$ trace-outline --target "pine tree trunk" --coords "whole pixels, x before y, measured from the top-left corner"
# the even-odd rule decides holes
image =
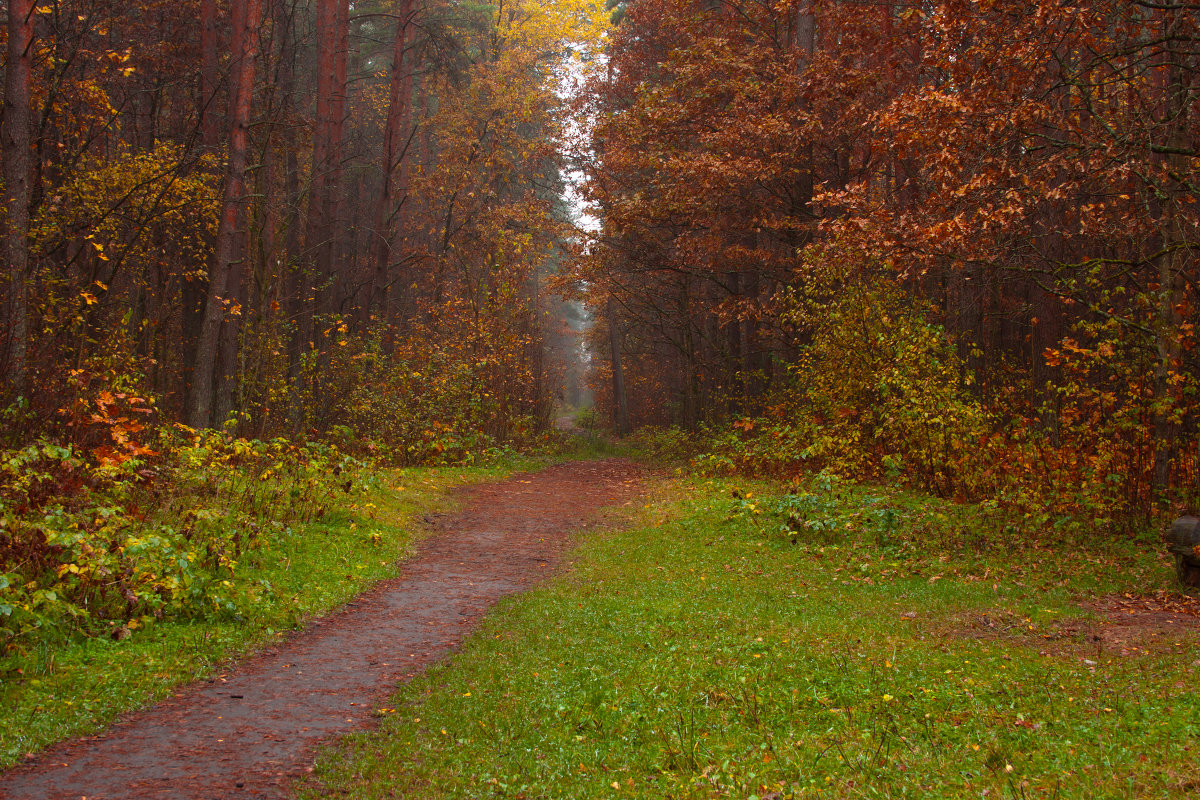
[[[218,28],[216,0],[201,0],[201,64],[199,76],[197,116],[201,150],[206,154],[215,155],[219,152],[220,140],[216,99],[218,93],[219,77]],[[203,322],[208,285],[208,278],[190,274],[181,281],[182,366],[184,374],[184,408],[190,408],[194,383],[193,374],[199,337]]]
[[[337,195],[340,188],[343,127],[346,91],[346,33],[342,30],[348,27],[348,0],[316,0],[317,89],[309,202],[305,228],[305,251],[311,274],[312,296],[305,309],[310,348],[318,338],[311,316],[333,313],[337,308],[336,287]]]
[[[229,154],[226,179],[203,320],[198,339],[188,420],[193,428],[207,427],[220,420],[213,420],[215,385],[226,377],[216,375],[222,322],[230,309],[229,289],[234,284],[233,273],[240,268],[239,237],[243,236],[242,225],[247,198],[245,188],[251,104],[258,47],[258,30],[261,14],[261,0],[233,0],[233,61],[230,72]]]
[[[1165,199],[1160,220],[1162,254],[1158,260],[1158,316],[1155,341],[1158,356],[1154,374],[1154,467],[1152,487],[1156,502],[1166,505],[1170,499],[1172,463],[1176,459],[1180,429],[1177,410],[1181,400],[1179,373],[1182,367],[1181,327],[1183,322],[1182,311],[1186,285],[1184,275],[1190,265],[1191,254],[1181,218],[1180,203],[1191,199],[1191,189],[1182,183],[1173,196]],[[1165,105],[1169,112],[1168,145],[1172,152],[1165,157],[1169,175],[1187,175],[1188,165],[1182,153],[1189,149],[1189,116],[1193,102],[1192,92],[1183,76],[1192,56],[1178,49],[1178,41],[1184,34],[1185,25],[1182,13],[1176,12],[1164,25],[1169,78],[1166,87]]]
[[[402,164],[407,151],[412,89],[411,69],[405,62],[405,52],[414,4],[414,0],[402,0],[399,12],[399,19],[394,40],[392,73],[390,79],[389,105],[384,134],[381,184],[375,231],[376,239],[375,264],[369,313],[383,321],[386,329],[390,329],[392,321],[388,319],[390,286],[392,282],[390,268],[397,198],[402,202],[406,193],[407,171]]]
[[[606,314],[609,330],[610,354],[612,373],[614,420],[617,434],[621,436],[628,435],[631,430],[627,397],[624,379],[622,359],[620,349],[620,335],[618,325],[618,320],[614,301],[610,297],[606,304]]]
[[[220,135],[217,123],[217,110],[215,101],[219,80],[218,35],[216,0],[201,0],[201,65],[199,87],[199,124],[201,145],[208,153],[215,153],[218,147]]]
[[[347,67],[349,48],[349,0],[336,0],[333,19],[335,42],[333,53],[333,85],[330,105],[329,172],[326,183],[329,206],[328,213],[328,234],[325,241],[324,268],[329,289],[325,299],[324,313],[341,314],[346,298],[350,277],[347,273],[344,249],[345,235],[343,169],[348,82]]]

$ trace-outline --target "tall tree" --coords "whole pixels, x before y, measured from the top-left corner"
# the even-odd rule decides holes
[[[408,169],[404,163],[411,140],[412,59],[406,59],[409,43],[409,33],[414,23],[415,0],[401,0],[393,45],[392,64],[390,76],[388,109],[383,134],[383,147],[380,189],[375,226],[375,264],[370,312],[385,321],[390,307],[389,299],[390,289],[394,282],[391,272],[395,221],[406,198]]]
[[[243,226],[247,199],[245,177],[249,144],[249,132],[262,7],[262,0],[232,0],[232,60],[230,71],[229,150],[224,190],[203,321],[198,339],[188,423],[199,429],[219,421],[213,419],[215,386],[223,376],[216,375],[222,322],[230,314],[240,314],[240,309],[232,307],[229,290],[241,269]]]
[[[312,137],[313,153],[304,246],[311,268],[312,306],[307,313],[330,314],[336,310],[340,299],[336,297],[336,271],[338,232],[337,224],[343,156],[347,69],[348,0],[316,0],[315,32],[316,40],[316,78],[315,119]],[[315,332],[309,331],[311,341],[315,344]]]
[[[5,256],[8,263],[5,311],[7,324],[5,374],[10,390],[18,395],[26,394],[28,386],[30,246],[29,241],[29,213],[32,171],[32,115],[30,103],[31,65],[33,54],[35,3],[31,0],[10,0],[8,6],[3,131],[1,138],[7,219],[5,235]]]

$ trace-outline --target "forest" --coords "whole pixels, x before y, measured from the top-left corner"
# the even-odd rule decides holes
[[[5,256],[3,358],[6,445],[55,442],[91,462],[116,466],[158,450],[157,435],[177,424],[253,438],[343,435],[375,444],[400,463],[461,459],[489,447],[531,440],[587,372],[600,417],[618,430],[671,425],[693,433],[714,466],[785,472],[818,465],[868,479],[895,472],[939,494],[995,499],[1118,526],[1194,502],[1198,486],[1195,310],[1196,10],[1185,4],[1146,2],[1039,3],[679,2],[500,4],[199,1],[187,3],[13,2],[7,16],[4,124]]]
[[[135,494],[179,484],[198,448],[238,461],[244,452],[333,446],[339,457],[397,465],[472,463],[499,452],[542,446],[555,418],[595,398],[587,421],[689,456],[701,472],[785,477],[828,470],[848,480],[894,480],[948,498],[987,503],[1030,529],[1048,525],[1131,533],[1195,506],[1200,490],[1196,328],[1195,190],[1200,129],[1197,10],[1171,2],[689,2],[670,0],[468,3],[419,0],[193,0],[189,2],[13,1],[6,16],[3,151],[5,266],[0,355],[3,384],[3,570],[14,584],[63,561],[42,530],[47,508],[90,517],[98,492],[137,517]]]
[[[787,471],[802,461],[865,479],[897,473],[937,494],[991,499],[1039,516],[1082,518],[1102,528],[1142,523],[1157,509],[1196,504],[1197,483],[1196,307],[1197,9],[1173,2],[712,3],[630,2],[610,35],[605,71],[594,74],[580,104],[594,124],[586,188],[603,222],[598,242],[580,263],[596,307],[615,332],[611,364],[619,424],[673,423],[714,432],[713,457],[733,468]]]
[[[996,548],[1028,551],[1041,570],[1064,569],[1066,547],[1153,586],[1162,529],[1200,504],[1200,5],[1181,0],[7,0],[2,9],[0,364],[0,702],[22,710],[0,725],[0,769],[89,722],[31,733],[49,701],[32,684],[53,683],[104,719],[335,607],[384,578],[415,540],[408,523],[444,501],[450,486],[593,455],[628,454],[712,497],[709,507],[647,503],[656,532],[680,514],[700,529],[772,535],[707,565],[713,574],[782,546],[826,570],[826,546],[925,589],[961,567],[962,581],[1016,580]],[[88,648],[162,638],[188,653],[204,625],[197,656],[134,699],[80,700]],[[712,762],[681,711],[665,729],[663,775],[697,775],[714,797],[722,773],[735,796],[786,796]],[[696,694],[758,724],[757,694],[744,688]],[[709,558],[662,538],[657,572]],[[1017,797],[1008,751],[994,750],[984,771]],[[1159,593],[1155,608],[1200,616],[1190,601]],[[731,599],[729,616],[755,620],[751,591]],[[631,497],[637,473],[622,465],[612,497]],[[891,688],[870,712],[894,723]],[[1043,624],[1030,605],[1015,626]],[[1081,576],[1030,578],[1055,587]],[[764,744],[754,759],[784,761]]]
[[[197,447],[336,446],[342,454],[398,465],[475,462],[490,453],[539,445],[557,415],[594,396],[589,421],[684,452],[709,473],[790,476],[824,469],[853,480],[897,480],[943,497],[990,503],[1022,523],[1133,532],[1197,503],[1196,201],[1200,122],[1196,9],[1172,2],[687,2],[668,0],[469,3],[416,0],[191,0],[187,2],[13,1],[7,10],[3,137],[5,267],[0,356],[3,385],[4,570],[46,546],[37,521],[49,506],[76,511],[91,493],[160,487]]]

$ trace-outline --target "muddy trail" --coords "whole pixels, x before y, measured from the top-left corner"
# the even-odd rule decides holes
[[[287,641],[233,666],[226,673],[187,687],[157,706],[127,716],[103,734],[54,746],[0,777],[0,798],[93,800],[287,798],[291,782],[311,765],[314,747],[343,733],[372,725],[372,711],[384,703],[391,690],[455,648],[486,610],[500,598],[521,591],[550,573],[572,534],[601,520],[601,508],[626,503],[641,490],[641,472],[623,459],[570,463],[463,490],[464,510],[436,521],[438,532],[423,542],[397,578],[381,583],[336,614],[315,622]]]

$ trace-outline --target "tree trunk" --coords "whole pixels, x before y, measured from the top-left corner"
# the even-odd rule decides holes
[[[28,393],[28,370],[29,238],[29,215],[32,166],[31,160],[32,118],[30,103],[30,80],[33,45],[34,0],[9,0],[8,11],[3,130],[0,152],[2,156],[7,220],[5,246],[8,263],[8,288],[5,309],[7,334],[4,373],[9,388],[17,397]]]
[[[347,69],[349,50],[349,0],[336,0],[333,16],[335,40],[333,67],[333,92],[330,105],[330,172],[326,183],[329,200],[329,229],[326,244],[325,268],[329,276],[330,292],[327,298],[326,313],[341,314],[353,273],[348,271],[345,256],[345,237],[343,166],[348,85]]]
[[[228,295],[240,253],[239,241],[247,198],[245,188],[250,112],[258,47],[258,33],[262,0],[233,0],[232,64],[230,71],[229,155],[223,199],[203,320],[198,340],[188,420],[193,428],[209,427],[213,422],[214,386],[225,377],[216,375],[221,326],[228,312],[231,299]]]
[[[311,308],[307,300],[310,283],[301,249],[300,186],[300,168],[294,131],[293,106],[295,91],[296,40],[295,33],[295,8],[285,0],[274,0],[274,27],[279,40],[277,83],[281,100],[279,114],[283,122],[282,141],[285,158],[284,190],[286,194],[284,278],[284,306],[290,326],[287,351],[288,361],[289,418],[294,432],[298,430],[302,415],[302,395],[300,391],[301,359],[305,342],[311,341]]]
[[[219,152],[220,140],[216,102],[219,80],[218,26],[216,0],[201,0],[201,62],[198,86],[197,110],[200,147],[204,153],[214,155]],[[207,278],[196,275],[187,275],[181,282],[182,361],[185,408],[190,408],[194,383],[193,374],[199,338],[204,316],[204,306],[208,287]]]
[[[336,198],[339,185],[342,136],[346,86],[345,51],[340,26],[348,17],[347,0],[317,0],[316,16],[317,63],[316,100],[312,168],[305,232],[305,251],[311,270],[310,279],[314,296],[304,314],[329,314],[337,305],[334,299]],[[317,338],[314,331],[311,335],[310,344]]]
[[[199,86],[199,124],[201,145],[206,152],[213,153],[218,149],[220,135],[218,127],[215,101],[219,79],[218,45],[216,0],[201,0],[201,64]]]
[[[614,420],[616,431],[619,436],[628,435],[631,431],[627,397],[624,379],[616,305],[611,297],[606,302],[606,314],[609,330],[610,353],[612,373]]]
[[[1171,481],[1171,465],[1177,454],[1180,427],[1178,417],[1181,392],[1182,345],[1181,341],[1182,311],[1186,285],[1184,275],[1191,262],[1191,253],[1181,219],[1180,203],[1191,199],[1191,189],[1183,183],[1164,202],[1160,221],[1162,253],[1158,260],[1158,316],[1155,343],[1158,357],[1154,374],[1154,458],[1153,489],[1156,503],[1168,504]],[[1189,114],[1193,100],[1190,87],[1185,84],[1184,73],[1190,66],[1190,56],[1178,49],[1177,38],[1183,35],[1183,13],[1168,18],[1165,30],[1168,76],[1165,105],[1169,115],[1168,144],[1172,152],[1165,156],[1169,174],[1176,176],[1187,175],[1188,165],[1182,153],[1189,149]]]
[[[381,184],[375,231],[376,239],[374,276],[369,314],[378,316],[388,330],[392,321],[388,319],[390,275],[394,220],[399,211],[396,207],[397,197],[402,203],[406,193],[407,171],[402,165],[407,150],[412,88],[411,70],[405,63],[405,53],[414,0],[402,0],[394,42],[388,113],[384,133]],[[399,172],[394,185],[393,176],[399,166]]]

